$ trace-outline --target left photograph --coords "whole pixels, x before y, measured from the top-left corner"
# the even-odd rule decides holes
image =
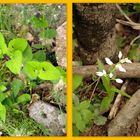
[[[67,86],[66,81],[66,71],[67,67],[66,50],[66,31],[67,27],[66,14],[66,8],[67,8],[65,4],[53,4],[0,4],[0,136],[66,136],[66,128],[67,112],[66,97],[67,99],[66,90]]]

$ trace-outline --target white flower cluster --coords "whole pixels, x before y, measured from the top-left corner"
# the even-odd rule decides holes
[[[127,59],[129,58],[124,58],[123,60],[122,56],[122,52],[120,51],[119,50],[118,59],[119,57],[119,62],[115,65],[115,69],[117,69],[122,72],[126,72],[126,69],[122,67],[122,65],[120,64],[127,63],[132,63],[131,60]],[[103,71],[97,72],[96,71],[96,75],[100,77],[108,75],[107,74],[107,73],[104,69]],[[114,63],[107,57],[106,56],[105,60],[108,65],[113,65]],[[123,83],[123,80],[118,78],[114,80],[118,83]],[[110,73],[108,74],[111,79],[113,77],[113,73]]]

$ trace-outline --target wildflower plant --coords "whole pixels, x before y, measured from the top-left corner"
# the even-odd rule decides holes
[[[106,57],[105,60],[106,63],[110,66],[107,72],[104,67],[104,66],[100,60],[97,61],[98,66],[98,70],[100,71],[96,72],[96,75],[100,77],[102,81],[104,87],[107,93],[107,96],[103,98],[103,99],[101,103],[100,109],[100,113],[103,113],[109,110],[110,105],[114,98],[115,93],[119,93],[129,98],[131,97],[126,93],[125,92],[118,89],[110,83],[112,82],[110,81],[114,81],[114,80],[118,83],[123,83],[123,80],[119,78],[117,78],[115,73],[117,69],[118,70],[122,72],[126,72],[126,69],[122,67],[122,65],[120,64],[127,63],[133,63],[127,58],[122,58],[123,56],[121,50],[118,55],[119,61],[118,63],[114,64],[110,59]]]

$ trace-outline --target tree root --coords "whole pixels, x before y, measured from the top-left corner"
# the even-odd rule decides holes
[[[127,131],[135,121],[138,116],[140,113],[140,88],[131,98],[124,106],[117,115],[110,123],[108,129],[108,136],[123,136],[128,133],[127,132]]]

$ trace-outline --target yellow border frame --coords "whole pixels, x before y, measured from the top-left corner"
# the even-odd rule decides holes
[[[33,140],[31,139],[40,140],[48,139],[52,140],[56,139],[61,140],[77,139],[78,140],[85,139],[94,140],[98,139],[99,140],[107,140],[112,139],[116,140],[119,138],[119,139],[130,140],[139,140],[140,138],[140,137],[91,137],[73,137],[72,134],[72,3],[140,3],[140,0],[139,1],[133,0],[121,0],[123,1],[117,0],[34,0],[0,0],[0,3],[12,3],[10,4],[19,3],[28,3],[26,4],[33,3],[35,4],[40,3],[55,3],[53,4],[61,3],[66,4],[67,8],[67,65],[68,63],[67,70],[67,108],[67,136],[61,137],[0,137],[0,139],[7,140],[16,140],[20,139],[20,140],[24,139]]]

